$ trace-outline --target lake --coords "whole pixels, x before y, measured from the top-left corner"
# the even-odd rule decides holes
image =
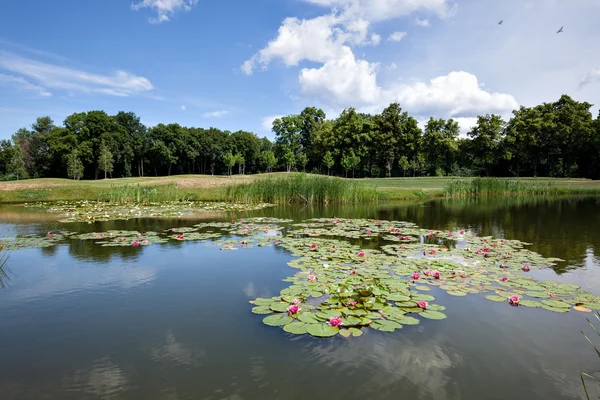
[[[295,336],[262,323],[262,316],[251,313],[250,299],[275,296],[289,284],[281,281],[295,272],[286,264],[293,258],[289,251],[275,245],[236,251],[223,251],[207,242],[171,242],[139,247],[101,247],[91,241],[73,240],[58,246],[11,251],[4,288],[0,290],[0,399],[107,399],[292,400],[379,399],[552,400],[584,398],[579,372],[600,370],[600,360],[579,331],[592,332],[586,320],[593,314],[576,312],[556,313],[537,308],[514,307],[489,301],[477,293],[455,298],[434,287],[432,292],[446,308],[447,319],[439,321],[422,320],[419,325],[406,326],[390,334],[369,329],[362,337],[317,339],[307,335]],[[101,232],[110,230],[159,231],[206,222],[261,216],[299,220],[318,217],[365,218],[414,222],[422,228],[444,230],[467,229],[473,232],[532,243],[530,249],[544,256],[565,259],[553,268],[531,271],[535,279],[572,283],[600,296],[600,199],[572,198],[566,199],[438,200],[425,202],[336,207],[279,207],[250,212],[210,213],[178,219],[143,219],[94,223],[61,223],[52,215],[16,206],[0,207],[0,231],[1,235],[45,234],[50,231]]]

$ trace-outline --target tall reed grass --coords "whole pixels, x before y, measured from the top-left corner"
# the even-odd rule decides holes
[[[571,190],[557,187],[551,182],[539,182],[498,178],[476,178],[472,179],[451,180],[444,189],[444,194],[449,197],[461,198],[472,197],[529,196],[549,195],[558,195],[571,194]]]
[[[226,189],[226,200],[247,203],[264,203],[283,204],[294,203],[317,204],[367,202],[375,202],[378,198],[376,187],[367,187],[355,181],[340,178],[300,173],[292,173],[282,176],[261,178],[249,183],[237,184]]]
[[[113,186],[107,191],[100,193],[99,198],[100,201],[123,204],[132,203],[149,203],[172,202],[186,201],[193,200],[190,196],[178,188],[176,184],[171,184],[154,186],[142,185],[135,185]]]

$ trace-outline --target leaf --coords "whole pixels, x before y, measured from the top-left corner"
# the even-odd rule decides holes
[[[274,303],[270,305],[270,309],[273,311],[278,312],[287,312],[290,305],[286,303]]]
[[[420,320],[416,318],[404,315],[405,316],[403,316],[393,319],[397,322],[403,325],[418,325],[420,322]]]
[[[520,300],[519,305],[531,308],[537,308],[542,306],[543,305],[539,302],[531,300]]]
[[[314,313],[308,312],[304,312],[306,313],[300,313],[298,317],[298,319],[302,322],[309,324],[314,323],[318,323],[320,322],[316,317]]]
[[[307,324],[306,329],[307,333],[311,335],[316,337],[323,338],[330,337],[335,335],[339,333],[339,328],[330,326],[326,324],[320,323],[322,324]]]
[[[264,318],[263,321],[264,324],[270,326],[283,326],[293,321],[293,318],[290,317],[284,314],[275,314],[277,315],[272,315]]]
[[[361,329],[352,327],[348,329],[350,333],[351,333],[353,337],[358,337],[362,336],[363,332]]]
[[[562,301],[554,300],[542,300],[542,304],[543,304],[550,307],[563,308],[570,308],[571,306],[570,304]]]
[[[508,298],[506,297],[501,296],[497,295],[488,295],[484,297],[486,298],[484,299],[490,300],[496,302],[503,302],[508,301]]]
[[[545,304],[542,304],[541,307],[542,308],[546,310],[555,312],[560,313],[568,312],[569,310],[569,308],[557,307],[552,307]]]
[[[399,301],[397,302],[409,301],[411,298],[408,296],[400,294],[391,294],[387,296],[386,295],[386,300],[391,301]]]
[[[342,315],[341,313],[335,310],[324,310],[317,312],[316,316],[322,319],[328,320],[332,317],[341,317]]]
[[[419,294],[413,295],[411,297],[412,300],[419,301],[427,301],[427,302],[436,300],[435,299],[435,297],[430,295],[424,294]]]
[[[351,335],[351,331],[350,333],[349,329],[340,329],[339,332],[340,335],[346,338],[349,338]]]
[[[531,292],[526,292],[526,295],[531,297],[538,298],[544,298],[542,299],[550,298],[550,295],[544,292],[535,292],[529,291]]]
[[[592,310],[583,306],[574,306],[573,309],[575,309],[577,311],[589,313],[593,311]]]
[[[425,311],[418,314],[422,317],[429,319],[436,320],[442,320],[447,318],[447,316],[443,313],[438,311],[426,310]]]
[[[292,322],[288,324],[286,324],[283,328],[283,330],[289,333],[299,335],[307,333],[306,329],[307,325],[306,323],[302,322]]]
[[[252,308],[252,312],[256,314],[261,314],[263,315],[272,313],[271,309],[268,307],[263,306],[260,306]]]
[[[467,296],[467,293],[462,291],[450,290],[452,291],[447,291],[446,293],[453,296],[464,297],[462,296]]]
[[[402,325],[398,323],[392,321],[386,320],[378,320],[372,322],[371,327],[377,330],[384,332],[392,332],[398,329],[402,328]]]
[[[348,316],[343,318],[342,319],[342,324],[345,326],[352,326],[361,325],[361,318],[360,318],[353,316]]]

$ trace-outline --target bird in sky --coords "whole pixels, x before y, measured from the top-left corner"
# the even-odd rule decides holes
[[[563,30],[564,26],[560,26],[562,27],[556,32],[558,34],[563,32]]]
[[[498,23],[498,25],[502,25],[503,24],[503,20],[500,20]]]

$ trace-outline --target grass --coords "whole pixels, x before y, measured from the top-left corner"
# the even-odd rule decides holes
[[[160,197],[164,191],[167,198],[173,194],[173,184],[177,189],[177,196],[200,201],[220,201],[226,199],[227,187],[242,183],[247,183],[270,177],[286,177],[288,173],[283,172],[270,175],[263,174],[242,176],[234,175],[231,179],[226,176],[194,175],[184,175],[165,177],[122,178],[91,181],[77,181],[54,178],[35,179],[6,182],[0,182],[0,203],[15,203],[64,200],[97,200],[113,193],[115,197],[119,197],[118,188],[126,186],[152,186],[157,192],[151,196]],[[444,196],[444,188],[457,179],[452,177],[420,177],[416,178],[384,178],[340,179],[344,181],[355,182],[367,188],[374,188],[380,200],[414,200]],[[557,189],[568,189],[567,193],[595,195],[600,194],[600,181],[581,179],[518,178],[509,180],[525,184],[550,185]],[[460,178],[459,180],[467,182],[478,178]],[[140,192],[140,200],[144,193]],[[134,193],[133,198],[138,197]]]
[[[598,383],[600,380],[590,374],[581,372],[580,374],[582,383],[587,399],[589,400],[591,399],[586,385],[586,378],[594,380]],[[596,346],[583,331],[581,332],[587,341],[591,344],[595,351],[599,358],[600,356],[600,350]],[[596,334],[600,335],[600,334],[592,322],[588,319],[586,319]],[[600,313],[596,312],[595,316],[600,322]]]
[[[449,197],[459,198],[474,197],[503,197],[526,196],[550,196],[555,195],[570,194],[570,189],[564,188],[558,188],[552,181],[538,182],[532,182],[499,178],[476,178],[472,179],[459,179],[450,181],[444,189],[444,194]]]
[[[121,204],[128,203],[151,203],[170,202],[187,201],[194,200],[195,196],[186,193],[174,183],[170,183],[165,185],[159,186],[140,185],[140,184],[120,186],[112,186],[107,190],[99,195],[98,200],[113,203],[117,203]]]
[[[241,183],[228,187],[226,191],[226,200],[245,203],[263,203],[286,204],[293,203],[316,204],[373,202],[378,200],[379,196],[375,187],[368,187],[361,183],[351,180],[334,177],[296,173],[281,176],[271,176],[260,178],[248,183]]]

